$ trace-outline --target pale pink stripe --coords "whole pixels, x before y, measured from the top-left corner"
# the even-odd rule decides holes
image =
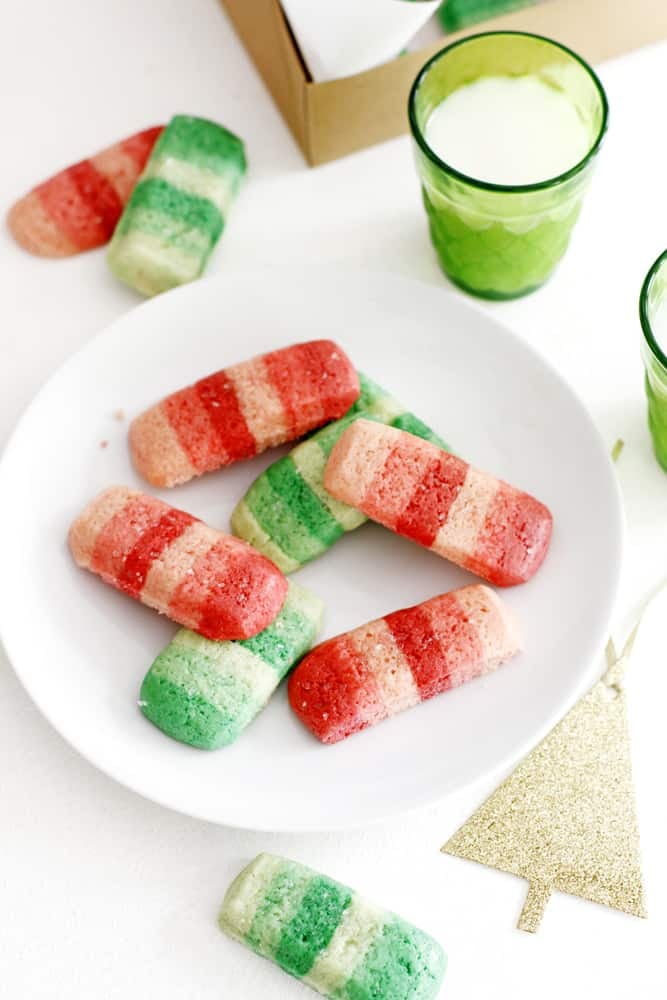
[[[241,411],[246,423],[258,446],[258,451],[275,446],[290,439],[288,422],[280,396],[270,379],[263,357],[259,357],[234,365],[226,369],[226,374],[234,386]]]
[[[90,161],[111,185],[118,195],[122,203],[126,203],[136,183],[140,171],[135,160],[122,150],[120,143],[104,150],[92,157]]]
[[[505,662],[521,650],[522,642],[517,623],[507,604],[503,603],[492,589],[484,585],[471,585],[457,591],[455,596],[457,601],[476,630],[483,652],[484,660],[480,667],[479,674],[486,672]]]
[[[366,492],[363,511],[370,517],[389,527],[394,527],[400,519],[411,500],[429,466],[433,464],[433,453],[432,446],[422,448],[416,438],[406,436],[396,440],[393,452],[389,454],[382,468],[377,473],[375,479]]]
[[[201,522],[194,522],[177,538],[168,546],[159,559],[154,560],[148,572],[141,596],[143,602],[161,611],[166,612],[176,591],[186,578],[194,573],[194,567],[198,560],[220,541],[221,533]]]
[[[449,510],[447,519],[438,532],[430,548],[440,555],[457,563],[461,563],[474,554],[479,536],[484,527],[488,512],[499,488],[499,481],[493,477],[469,466],[464,482]]]
[[[25,249],[33,254],[49,257],[59,257],[71,255],[79,252],[79,247],[72,243],[51,218],[46,211],[39,196],[32,191],[13,205],[8,213],[7,224],[15,240]]]
[[[430,625],[432,633],[439,648],[443,663],[439,670],[443,690],[451,689],[477,677],[484,657],[484,648],[479,637],[475,624],[466,620],[465,608],[458,601],[459,589],[435,597],[423,603],[421,607]]]
[[[395,445],[395,430],[360,418],[350,425],[333,448],[325,469],[324,480],[325,487],[334,497],[362,510],[365,498],[378,473],[384,466]]]
[[[94,549],[101,533],[113,518],[123,510],[132,499],[139,495],[137,491],[132,491],[124,487],[111,487],[99,495],[90,503],[73,523],[70,529],[68,538],[71,550],[77,564],[85,568],[90,568]]]
[[[375,675],[381,697],[388,714],[393,715],[416,704],[421,700],[407,660],[399,648],[384,619],[378,619],[349,633],[349,640],[363,658],[368,669]]]
[[[140,414],[132,422],[129,429],[129,441],[132,458],[137,471],[152,485],[170,487],[187,481],[196,475],[196,470],[180,443],[179,439],[161,403]]]

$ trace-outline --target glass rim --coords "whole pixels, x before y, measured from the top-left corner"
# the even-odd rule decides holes
[[[654,336],[649,315],[649,293],[653,280],[662,267],[667,261],[667,250],[665,250],[655,260],[647,273],[642,286],[639,299],[639,316],[644,338],[652,354],[667,372],[667,356]]]
[[[553,187],[570,179],[582,171],[599,150],[608,127],[609,105],[605,90],[597,74],[583,58],[567,46],[548,37],[531,32],[498,30],[494,31],[479,32],[453,42],[437,52],[423,65],[412,85],[408,99],[408,115],[410,127],[413,137],[422,151],[434,164],[468,185],[482,190],[509,193],[526,193],[540,191]],[[564,52],[577,62],[591,78],[600,98],[602,113],[602,119],[598,133],[590,148],[584,157],[566,171],[545,180],[521,185],[507,185],[484,181],[466,174],[458,170],[439,157],[435,151],[429,146],[417,122],[416,113],[416,102],[418,93],[423,81],[433,64],[458,47],[483,38],[489,38],[495,36],[524,37],[544,42]]]

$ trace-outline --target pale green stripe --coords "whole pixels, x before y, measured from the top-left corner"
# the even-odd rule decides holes
[[[170,156],[150,157],[142,175],[142,180],[157,177],[188,193],[207,199],[214,203],[224,218],[236,196],[242,176],[232,167],[223,175],[187,161]]]
[[[203,269],[202,258],[185,252],[181,249],[167,244],[157,236],[138,230],[133,229],[124,234],[114,237],[108,251],[107,258],[110,269],[117,278],[146,295],[153,295],[178,285],[189,282],[197,278]]]
[[[170,658],[163,662],[158,658],[153,668],[154,673],[184,688],[192,695],[198,695],[220,710],[229,710],[229,705],[224,682],[231,679],[247,691],[250,699],[259,704],[264,704],[278,684],[278,678],[273,668],[262,659],[234,641],[213,641],[186,629],[181,629],[172,640],[171,648],[195,651],[199,657],[194,668],[179,667],[178,661]]]
[[[242,870],[227,890],[219,916],[219,925],[228,934],[238,940],[244,940],[249,931],[258,909],[264,899],[266,892],[284,863],[282,858],[264,853],[258,856],[252,863]]]
[[[289,573],[300,568],[302,563],[286,554],[271,538],[258,522],[244,498],[236,506],[231,517],[231,527],[235,536],[247,542],[261,553],[274,562],[283,573]]]
[[[328,946],[318,957],[307,975],[303,977],[302,981],[321,993],[330,996],[343,987],[363,960],[368,950],[381,932],[386,919],[386,913],[353,893],[351,902],[344,912],[340,922]]]
[[[365,409],[365,413],[382,422],[387,424],[405,412],[405,407],[395,399],[389,395],[384,395],[368,405]]]
[[[289,582],[288,596],[283,609],[287,608],[301,615],[312,624],[316,635],[320,632],[323,624],[324,614],[324,602],[308,590],[291,581]]]

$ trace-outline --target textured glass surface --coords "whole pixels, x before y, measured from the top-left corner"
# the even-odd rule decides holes
[[[492,299],[514,298],[534,290],[547,279],[566,250],[606,127],[608,103],[595,73],[573,53],[548,39],[523,33],[491,32],[470,37],[443,50],[425,65],[415,82],[408,103],[417,164],[432,241],[444,272],[456,283],[473,294]],[[437,105],[459,87],[486,76],[522,76],[531,74],[563,93],[572,101],[590,136],[590,150],[585,159],[560,176],[533,184],[510,187],[482,182],[454,170],[431,150],[423,137],[428,119]]]
[[[646,370],[645,385],[648,403],[648,422],[657,459],[663,469],[667,472],[667,357],[659,345],[653,333],[652,323],[658,309],[667,299],[667,251],[658,258],[649,272],[643,286],[640,298],[640,317],[643,331],[642,354]]]

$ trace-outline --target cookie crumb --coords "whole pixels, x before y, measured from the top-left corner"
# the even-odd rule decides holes
[[[107,448],[109,443],[108,440],[104,440],[100,441],[99,446],[102,450]]]
[[[125,411],[120,408],[113,411],[113,418],[121,423],[125,418]]]

